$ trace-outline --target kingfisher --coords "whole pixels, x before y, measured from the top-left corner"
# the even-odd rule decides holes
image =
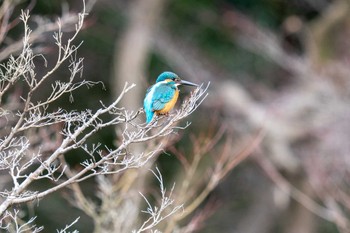
[[[148,88],[144,101],[144,108],[146,115],[146,124],[152,121],[154,114],[159,115],[164,115],[168,114],[170,110],[174,107],[179,95],[179,91],[178,86],[182,85],[197,86],[199,85],[181,79],[178,75],[172,72],[167,71],[160,74],[157,79],[155,84]]]

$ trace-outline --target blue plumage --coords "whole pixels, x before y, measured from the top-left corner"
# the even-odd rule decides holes
[[[164,80],[158,82],[147,90],[146,96],[144,100],[144,108],[146,115],[146,122],[149,123],[152,119],[155,111],[157,111],[162,110],[169,101],[171,101],[175,93],[176,89],[175,83],[173,82],[165,82]],[[165,83],[160,83],[163,82]]]
[[[165,106],[165,104],[172,100],[176,90],[176,85],[175,87],[174,82],[168,82],[167,84],[158,86],[155,87],[155,92],[152,99],[153,105],[152,104],[153,111],[156,110],[162,110]]]
[[[177,74],[176,74],[172,72],[166,71],[162,73],[161,73],[158,77],[156,81],[156,83],[163,81],[167,80],[165,79],[169,79],[173,80],[179,78]]]
[[[146,93],[146,96],[144,100],[144,109],[146,116],[146,122],[148,123],[152,120],[154,113],[152,110],[152,98],[148,97],[151,95],[149,94],[153,86],[152,86],[149,88],[148,89]]]
[[[173,108],[177,99],[179,90],[178,90],[177,86],[182,84],[187,85],[197,86],[197,85],[180,79],[175,73],[171,72],[162,72],[158,77],[155,84],[150,87],[147,91],[144,101],[144,108],[146,115],[146,123],[151,122],[155,113],[160,114],[165,114]]]

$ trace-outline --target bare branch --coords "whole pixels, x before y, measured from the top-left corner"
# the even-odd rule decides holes
[[[162,221],[170,216],[171,216],[183,208],[183,206],[179,205],[172,207],[174,203],[174,200],[172,199],[172,195],[175,185],[175,183],[171,189],[170,192],[167,196],[167,192],[164,187],[163,178],[158,168],[156,166],[156,172],[152,171],[153,174],[159,182],[161,195],[161,203],[157,206],[153,206],[147,198],[141,192],[140,194],[144,199],[147,204],[147,209],[142,211],[142,212],[147,214],[151,216],[143,222],[143,223],[138,230],[134,230],[133,233],[138,233],[148,231],[154,228]]]

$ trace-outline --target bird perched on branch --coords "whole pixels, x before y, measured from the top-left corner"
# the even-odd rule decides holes
[[[152,121],[154,114],[159,115],[166,115],[174,106],[177,101],[179,95],[179,91],[178,86],[182,85],[197,86],[199,85],[181,79],[178,75],[172,72],[162,72],[158,77],[155,84],[150,87],[147,91],[144,101],[144,108],[146,115],[146,124]]]

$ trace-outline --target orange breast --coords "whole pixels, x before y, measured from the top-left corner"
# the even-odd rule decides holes
[[[179,94],[179,90],[176,90],[174,96],[172,100],[167,103],[163,109],[155,111],[156,114],[161,115],[167,114],[175,105],[177,101]]]

